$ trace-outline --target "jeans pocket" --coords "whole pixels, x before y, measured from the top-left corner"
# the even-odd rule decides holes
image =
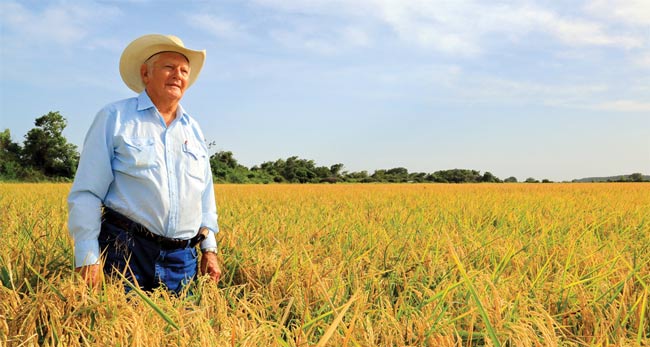
[[[190,253],[191,259],[195,259],[194,260],[198,259],[198,252],[196,247],[191,247],[190,249]]]

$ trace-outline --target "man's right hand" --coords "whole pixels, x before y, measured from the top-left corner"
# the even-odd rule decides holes
[[[81,276],[88,285],[95,288],[99,286],[101,279],[101,274],[102,272],[100,264],[94,264],[92,265],[88,265],[76,268],[75,271],[81,275]]]

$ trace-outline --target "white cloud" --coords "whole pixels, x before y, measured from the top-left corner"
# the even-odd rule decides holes
[[[29,2],[29,6],[17,2],[0,0],[0,29],[2,33],[2,59],[5,64],[0,64],[0,74],[4,81],[19,81],[24,84],[48,88],[54,85],[61,87],[75,85],[76,76],[86,74],[91,75],[97,73],[89,59],[102,59],[93,56],[93,50],[100,50],[104,58],[106,51],[119,52],[121,44],[115,40],[97,33],[122,14],[118,9],[89,2]]]
[[[650,112],[650,102],[631,99],[624,99],[604,101],[612,92],[612,88],[606,84],[578,84],[542,83],[508,80],[487,77],[477,79],[476,83],[464,86],[463,90],[459,91],[466,99],[479,102],[494,103],[540,105],[573,109],[606,111],[627,112]],[[634,88],[627,91],[639,95],[644,95],[648,92],[638,88]]]
[[[549,9],[523,1],[515,1],[495,3],[474,1],[437,2],[426,0],[358,0],[354,1],[332,0],[253,0],[256,4],[282,11],[306,15],[332,17],[353,23],[372,20],[388,27],[402,40],[420,47],[450,54],[471,55],[481,54],[489,40],[514,40],[534,32],[546,34],[569,46],[608,46],[628,49],[643,46],[645,37],[641,34],[633,31],[616,32],[608,26],[608,22],[595,21],[584,14],[574,14],[570,16],[563,16]],[[615,8],[614,14],[623,18],[633,18],[630,23],[646,23],[650,16],[647,7],[650,3],[646,0],[630,1],[598,0]],[[375,42],[380,39],[370,39]],[[330,27],[322,30],[329,31]]]
[[[340,30],[340,35],[343,41],[353,46],[367,46],[370,44],[371,40],[367,33],[363,30],[359,28],[349,26],[344,28]]]
[[[121,41],[115,38],[96,38],[87,41],[86,47],[91,50],[103,50],[121,53],[124,48],[124,42]]]
[[[636,26],[642,26],[647,28],[650,24],[650,1],[644,0],[591,0],[586,7],[587,11],[595,15],[613,20],[627,25]]]
[[[472,28],[465,27],[458,6],[436,6],[432,3],[419,1],[397,2],[385,1],[380,4],[380,20],[389,25],[403,41],[414,43],[420,47],[431,48],[447,53],[474,54],[480,51],[477,38],[480,34]]]
[[[301,49],[327,55],[336,53],[339,47],[338,47],[331,42],[315,37],[292,31],[284,30],[274,30],[269,33],[272,39],[289,48]]]
[[[634,61],[637,66],[650,69],[650,51],[649,53],[641,54],[632,59],[634,60]]]
[[[532,32],[545,33],[569,45],[616,46],[626,48],[640,47],[643,43],[642,39],[629,35],[609,34],[603,24],[582,18],[564,17],[538,6],[525,5],[488,5],[472,2],[456,2],[451,6],[433,6],[416,2],[386,2],[385,15],[384,19],[404,38],[415,37],[417,42],[444,52],[473,54],[480,51],[482,44],[488,36],[495,34],[503,39],[510,40],[521,37]]]
[[[266,7],[273,8],[282,11],[295,13],[316,14],[326,14],[331,15],[336,14],[345,15],[355,11],[355,9],[365,9],[366,5],[364,0],[353,1],[339,0],[271,0],[252,0],[252,3]]]
[[[650,112],[650,102],[645,102],[634,100],[617,100],[615,101],[611,101],[598,104],[594,106],[595,109],[607,111],[630,112]]]
[[[474,82],[459,86],[458,94],[463,95],[469,100],[481,102],[512,104],[530,104],[576,108],[585,108],[595,96],[601,95],[609,90],[608,86],[604,84],[541,83],[535,82],[510,80],[491,77],[476,77]]]
[[[604,46],[616,46],[629,49],[642,46],[643,42],[641,38],[630,35],[620,35],[610,34],[606,32],[602,24],[595,22],[582,19],[570,18],[562,18],[550,12],[544,11],[539,11],[533,17],[537,23],[541,31],[547,32],[563,42],[571,45]]]
[[[16,2],[2,2],[0,6],[0,18],[3,24],[14,40],[24,43],[35,43],[47,41],[65,45],[79,42],[87,37],[92,27],[102,20],[118,14],[119,10],[109,7],[83,3],[79,5],[65,2],[48,6],[39,11],[33,11]]]
[[[345,50],[357,47],[364,47],[370,45],[370,39],[364,30],[360,27],[348,26],[333,29],[325,32],[313,24],[299,23],[293,23],[292,30],[280,29],[272,30],[269,34],[271,38],[286,47],[293,49],[299,49],[326,55],[335,55]]]
[[[229,40],[242,39],[246,39],[250,36],[242,25],[233,21],[223,18],[204,13],[200,14],[188,15],[186,18],[188,23],[193,26],[204,30],[216,37]]]

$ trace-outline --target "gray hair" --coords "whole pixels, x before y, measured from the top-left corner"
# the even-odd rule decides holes
[[[147,67],[147,74],[150,75],[153,73],[154,64],[158,59],[160,55],[160,53],[164,53],[162,52],[158,52],[147,59],[144,63]]]

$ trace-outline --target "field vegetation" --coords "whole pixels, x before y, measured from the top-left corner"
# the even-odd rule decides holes
[[[88,289],[73,273],[71,241],[66,227],[69,184],[0,184],[0,346],[423,346],[641,346],[650,344],[650,185],[642,183],[594,184],[463,184],[216,185],[221,232],[218,237],[225,276],[218,286],[200,279],[191,294],[173,297],[162,291],[124,294],[122,281],[108,278],[100,289]]]

